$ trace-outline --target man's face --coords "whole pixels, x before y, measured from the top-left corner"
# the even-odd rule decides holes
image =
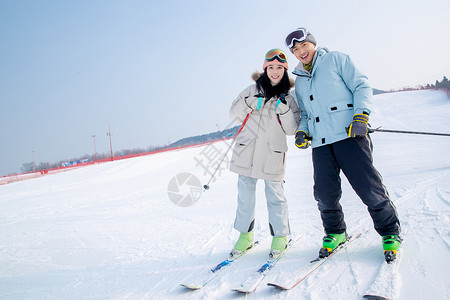
[[[315,52],[315,45],[312,43],[307,41],[303,41],[303,42],[296,43],[292,49],[292,51],[295,57],[301,61],[304,65],[308,64],[313,60]]]

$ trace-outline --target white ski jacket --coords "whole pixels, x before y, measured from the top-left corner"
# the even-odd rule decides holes
[[[240,93],[237,99],[233,101],[230,111],[230,116],[232,120],[238,123],[242,123],[248,114],[250,114],[247,121],[236,139],[230,164],[230,171],[246,176],[260,179],[269,180],[280,181],[284,179],[286,163],[286,153],[288,149],[286,135],[294,135],[300,123],[300,112],[296,101],[292,95],[287,95],[285,98],[290,109],[283,114],[277,114],[275,110],[278,99],[274,97],[270,99],[262,105],[261,109],[252,111],[245,102],[246,98],[252,97],[258,94],[256,84],[250,86]]]

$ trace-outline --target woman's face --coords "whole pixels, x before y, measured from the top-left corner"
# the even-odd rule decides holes
[[[285,68],[284,67],[280,65],[274,64],[275,65],[271,65],[267,66],[266,71],[272,85],[273,86],[277,85],[282,79],[283,77]]]

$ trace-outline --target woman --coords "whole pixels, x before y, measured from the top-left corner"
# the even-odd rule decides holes
[[[285,135],[294,135],[300,122],[300,113],[295,100],[288,92],[293,85],[287,74],[288,64],[286,54],[278,49],[272,49],[266,54],[263,66],[264,73],[254,73],[252,77],[256,83],[248,87],[240,93],[237,99],[233,101],[230,112],[230,116],[233,120],[244,123],[236,139],[230,166],[231,171],[239,174],[238,183],[238,204],[234,228],[241,233],[231,253],[232,257],[240,255],[253,246],[253,234],[255,211],[255,194],[257,179],[265,180],[265,194],[268,208],[270,233],[273,236],[270,255],[272,257],[279,254],[287,247],[287,237],[290,233],[287,201],[284,195],[283,181],[285,172],[287,144]]]

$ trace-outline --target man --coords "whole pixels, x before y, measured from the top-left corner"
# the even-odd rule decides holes
[[[348,55],[323,48],[316,48],[316,39],[304,28],[298,28],[286,37],[286,45],[300,62],[292,74],[298,75],[295,82],[295,92],[301,113],[301,122],[295,137],[296,146],[301,149],[307,149],[311,144],[314,173],[314,196],[317,202],[326,235],[323,239],[323,245],[319,253],[319,257],[326,257],[338,246],[346,241],[346,226],[341,206],[339,202],[342,195],[340,173],[341,169],[352,187],[367,207],[374,223],[375,230],[382,236],[385,259],[389,262],[394,260],[401,242],[400,233],[400,224],[395,207],[391,201],[380,175],[373,165],[372,154],[372,142],[369,136],[367,127],[371,111],[369,107],[372,97],[372,90],[368,83],[367,77],[359,71]]]

